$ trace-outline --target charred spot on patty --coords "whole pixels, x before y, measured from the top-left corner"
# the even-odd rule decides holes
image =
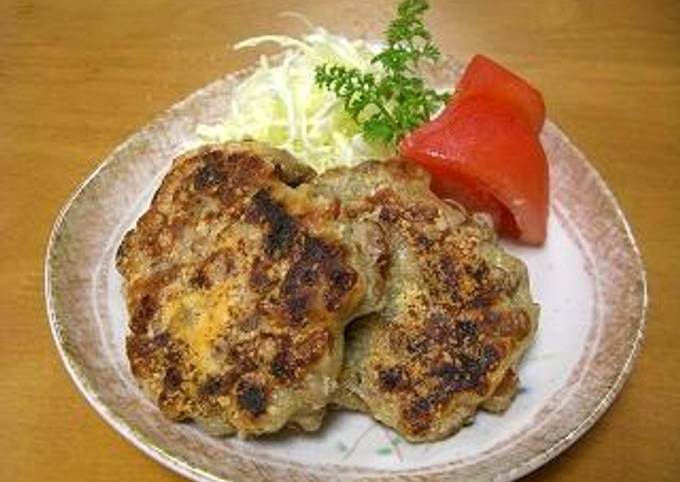
[[[182,374],[180,370],[177,366],[169,366],[166,371],[163,381],[163,385],[165,390],[172,391],[176,390],[180,387],[183,380]]]
[[[486,346],[480,355],[474,357],[463,354],[461,356],[462,371],[464,382],[460,387],[455,387],[459,390],[473,390],[483,394],[487,388],[487,376],[493,367],[496,359],[493,355],[488,360],[485,356]]]
[[[290,320],[295,323],[299,323],[304,317],[312,302],[311,292],[324,288],[324,296],[325,308],[330,311],[336,311],[340,306],[347,293],[353,288],[357,281],[357,273],[345,265],[343,250],[338,246],[329,243],[319,238],[304,235],[303,250],[285,275],[281,288],[281,292]]]
[[[398,220],[400,215],[399,211],[395,208],[391,206],[383,206],[380,210],[378,217],[379,217],[379,220],[385,223],[392,224]]]
[[[295,324],[299,324],[304,321],[308,309],[310,304],[310,294],[302,294],[295,296],[288,296],[283,300],[286,307],[286,314],[290,323]]]
[[[478,335],[478,331],[476,323],[474,321],[465,319],[455,321],[455,335],[456,341],[458,345],[469,345],[477,341]]]
[[[197,191],[202,191],[223,183],[226,177],[220,162],[222,160],[220,153],[214,152],[214,151],[206,154],[207,158],[203,166],[198,169],[194,177],[194,189]]]
[[[408,382],[407,379],[407,375],[401,367],[395,366],[384,369],[379,369],[378,374],[379,382],[382,389],[389,392],[404,389]]]
[[[210,288],[212,284],[209,278],[203,270],[198,270],[195,274],[189,281],[192,286],[199,289],[205,289]]]
[[[450,255],[446,255],[440,258],[439,267],[442,282],[447,289],[448,293],[455,302],[460,301],[461,297],[461,294],[458,288],[458,284],[460,281],[460,277],[455,260]]]
[[[339,308],[341,301],[349,290],[356,284],[358,276],[356,271],[347,268],[341,264],[337,263],[330,267],[330,271],[329,275],[330,281],[330,288],[325,296],[326,308],[330,311],[335,311]]]
[[[143,335],[128,337],[126,341],[126,350],[130,364],[131,372],[137,377],[144,377],[155,368],[155,355],[159,347],[153,340]]]
[[[284,348],[276,353],[270,365],[270,371],[275,378],[280,379],[286,379],[291,378],[295,370],[295,362],[290,351]]]
[[[308,237],[305,241],[303,252],[298,266],[300,283],[310,285],[318,275],[322,275],[327,279],[329,285],[324,297],[326,309],[333,311],[338,309],[341,301],[356,283],[358,277],[356,271],[346,265],[344,251],[341,246],[327,242],[315,237]]]
[[[147,294],[141,298],[131,318],[130,327],[133,333],[140,334],[147,332],[148,324],[159,309],[159,305],[157,300],[154,296]]]
[[[301,184],[310,180],[316,175],[315,171],[311,168],[305,165],[297,163],[293,164],[289,163],[274,162],[274,174],[282,181],[289,186],[296,187]],[[288,155],[287,153],[282,155]]]
[[[267,404],[267,397],[265,391],[262,386],[254,382],[242,380],[237,387],[237,401],[240,407],[255,417],[259,416],[266,412]]]
[[[199,389],[199,395],[206,397],[213,397],[227,394],[235,382],[235,377],[231,372],[219,375],[215,375],[208,377]]]
[[[488,344],[483,347],[481,357],[481,361],[484,371],[495,370],[502,355],[497,348],[492,345]]]
[[[454,363],[450,362],[445,362],[436,367],[432,372],[432,374],[443,379],[445,381],[450,383],[459,381],[462,377],[462,371],[456,367]]]
[[[415,239],[416,243],[418,247],[424,250],[428,249],[433,246],[434,242],[427,235],[423,233],[417,233]]]
[[[409,403],[406,408],[402,410],[402,414],[408,425],[409,431],[416,435],[429,429],[431,425],[433,417],[433,406],[430,400],[426,397],[418,397]]]
[[[430,346],[430,339],[425,336],[418,336],[414,337],[409,337],[406,342],[406,349],[409,354],[422,354],[429,350]]]
[[[155,336],[154,337],[152,341],[158,347],[163,347],[167,346],[170,342],[171,341],[171,337],[169,333],[165,331],[164,331]]]
[[[269,231],[266,238],[265,247],[265,251],[268,256],[276,258],[287,253],[290,249],[298,232],[297,223],[294,218],[289,215],[281,204],[273,199],[269,191],[265,189],[258,191],[253,197],[251,203],[246,219],[250,222],[267,223]]]
[[[442,380],[439,389],[444,391],[447,399],[453,394],[461,391],[478,389],[484,382],[486,373],[480,361],[464,354],[459,354],[454,363],[445,363],[441,365],[434,370],[434,374]]]

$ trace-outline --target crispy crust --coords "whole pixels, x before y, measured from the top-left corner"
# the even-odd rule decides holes
[[[455,431],[473,416],[479,405],[489,400],[528,345],[536,327],[537,307],[530,301],[526,272],[522,264],[497,247],[492,232],[468,218],[467,214],[438,200],[428,189],[429,177],[413,165],[396,161],[387,163],[368,163],[351,170],[340,169],[321,176],[312,182],[318,192],[326,196],[338,196],[343,209],[341,216],[349,222],[368,219],[378,223],[386,233],[391,254],[387,276],[387,300],[384,310],[355,322],[349,329],[345,366],[336,400],[340,405],[369,412],[380,421],[395,428],[410,441],[437,440]],[[500,409],[503,393],[509,404],[511,390],[509,386],[489,408]]]
[[[333,223],[333,206],[313,200],[291,188],[312,175],[286,154],[253,142],[206,147],[177,159],[155,195],[149,209],[126,236],[117,254],[117,265],[126,282],[126,293],[130,320],[127,350],[133,374],[167,416],[176,420],[197,420],[214,432],[248,435],[275,431],[289,423],[311,430],[317,428],[341,366],[344,326],[364,301],[366,277],[356,269],[354,247],[345,245]]]

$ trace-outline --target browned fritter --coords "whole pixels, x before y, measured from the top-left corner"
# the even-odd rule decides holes
[[[499,248],[491,230],[471,219],[467,213],[436,198],[429,190],[429,176],[417,166],[400,160],[385,163],[369,162],[352,169],[339,169],[325,173],[303,187],[324,198],[335,200],[342,206],[338,217],[343,223],[374,222],[385,232],[389,249],[386,277],[386,298],[384,308],[355,322],[349,327],[344,368],[335,402],[343,406],[368,412],[378,420],[394,428],[411,441],[437,440],[451,434],[468,421],[483,403],[490,410],[503,410],[510,402],[517,386],[514,369],[535,332],[538,310],[530,297],[525,266]]]
[[[318,427],[342,366],[344,325],[353,317],[379,305],[382,294],[382,277],[377,267],[385,249],[382,231],[370,223],[358,223],[349,228],[336,222],[337,204],[312,198],[293,187],[313,177],[313,171],[297,163],[290,155],[251,141],[205,147],[176,159],[145,213],[124,239],[117,254],[117,266],[124,279],[130,321],[127,351],[134,376],[167,416],[175,420],[196,420],[215,433],[238,432],[241,436],[273,432],[290,423],[311,431]]]

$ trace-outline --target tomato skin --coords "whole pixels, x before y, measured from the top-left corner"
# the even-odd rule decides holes
[[[475,180],[464,175],[453,177],[446,177],[446,173],[439,175],[433,176],[431,183],[431,189],[443,199],[451,199],[466,207],[470,212],[482,212],[490,216],[494,226],[498,232],[511,238],[519,239],[519,232],[513,217],[506,207],[482,185]]]
[[[432,189],[441,197],[452,197],[470,209],[489,212],[496,221],[501,234],[508,235],[528,244],[541,245],[546,237],[548,206],[548,166],[545,154],[536,134],[528,125],[525,118],[519,117],[514,108],[492,97],[468,95],[457,99],[449,105],[439,117],[406,136],[400,145],[401,155],[424,166],[433,175]]]
[[[457,86],[455,99],[461,100],[467,97],[472,97],[482,95],[496,100],[509,106],[521,117],[526,120],[531,129],[536,133],[540,132],[545,120],[545,106],[541,93],[524,80],[487,57],[478,54],[472,58]]]

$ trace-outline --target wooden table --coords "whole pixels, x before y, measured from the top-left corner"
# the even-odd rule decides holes
[[[257,58],[254,52],[232,53],[227,46],[246,36],[275,32],[301,33],[302,27],[294,21],[276,16],[282,10],[304,11],[313,21],[347,33],[377,33],[391,15],[391,1],[250,0],[172,1],[138,0],[70,1],[4,0],[0,8],[0,244],[0,480],[27,481],[163,481],[180,479],[127,443],[95,414],[65,374],[50,336],[43,304],[43,259],[47,238],[56,214],[69,195],[113,147],[168,106],[227,71],[245,66]],[[551,117],[581,146],[615,191],[632,223],[646,260],[651,290],[651,306],[645,343],[634,371],[614,406],[578,444],[528,478],[541,481],[624,480],[680,480],[680,298],[677,278],[680,274],[680,6],[675,0],[641,1],[637,0],[441,1],[435,3],[429,23],[447,54],[463,57],[483,51],[530,78],[544,93]]]

